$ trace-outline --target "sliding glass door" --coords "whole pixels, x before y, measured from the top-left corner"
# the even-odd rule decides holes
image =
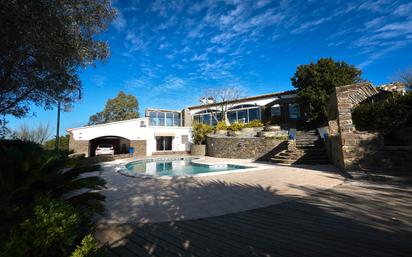
[[[156,136],[156,150],[159,151],[171,151],[172,149],[172,145],[173,137],[169,136]]]

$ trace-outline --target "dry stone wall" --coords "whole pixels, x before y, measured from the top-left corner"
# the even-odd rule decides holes
[[[273,157],[275,153],[287,149],[287,141],[272,138],[256,137],[224,137],[209,135],[206,139],[206,154],[213,157],[224,158],[252,159],[266,160],[271,157]]]

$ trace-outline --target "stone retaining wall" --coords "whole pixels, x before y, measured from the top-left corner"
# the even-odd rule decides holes
[[[254,159],[261,160],[268,160],[276,154],[276,153],[286,149],[287,147],[287,141],[277,139],[258,137],[240,138],[242,137],[222,137],[210,135],[206,139],[206,153],[208,156],[222,158]]]

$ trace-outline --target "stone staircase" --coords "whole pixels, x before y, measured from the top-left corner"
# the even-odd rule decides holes
[[[295,146],[289,146],[287,150],[284,150],[275,155],[271,160],[276,163],[291,164],[326,164],[330,163],[327,154],[323,140],[319,136],[317,130],[301,130],[296,132]]]

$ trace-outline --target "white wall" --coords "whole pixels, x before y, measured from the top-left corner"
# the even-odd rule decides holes
[[[148,122],[148,118],[140,118],[131,120],[110,123],[71,129],[67,130],[72,133],[75,140],[91,140],[95,138],[106,136],[117,136],[129,139],[130,140],[146,140],[147,149],[146,150],[147,155],[150,156],[156,149],[156,142],[155,137],[156,133],[173,134],[175,135],[173,139],[172,151],[190,151],[190,143],[192,142],[191,135],[191,127],[154,127],[147,126]],[[186,144],[182,144],[182,136],[187,134],[189,142]],[[147,127],[141,127],[141,122],[145,123]]]

